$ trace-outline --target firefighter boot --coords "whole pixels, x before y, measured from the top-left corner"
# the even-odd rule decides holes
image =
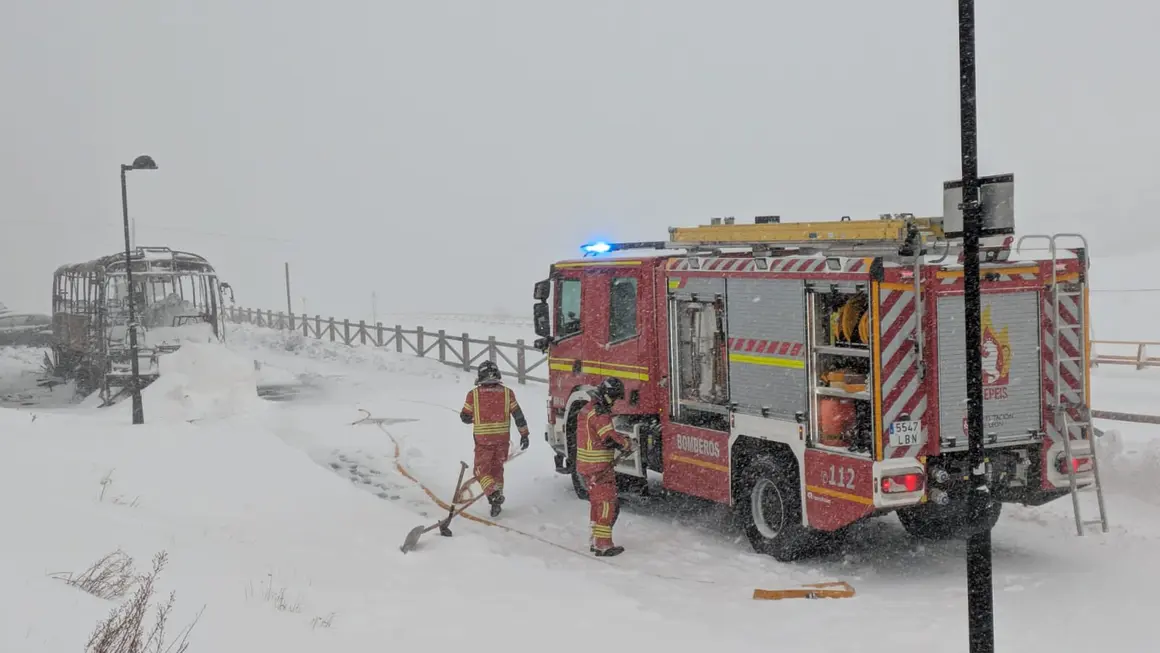
[[[488,496],[488,500],[491,505],[490,514],[493,517],[498,517],[502,509],[501,506],[504,501],[504,497],[502,491],[498,491]]]
[[[615,545],[605,549],[596,549],[593,547],[596,557],[612,557],[624,552],[624,547]]]

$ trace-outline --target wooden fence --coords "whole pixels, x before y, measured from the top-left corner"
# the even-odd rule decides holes
[[[497,363],[505,374],[514,375],[519,383],[535,382],[546,383],[546,377],[531,375],[533,371],[546,366],[546,357],[520,339],[513,343],[498,341],[494,336],[483,339],[470,338],[469,334],[449,335],[443,330],[430,331],[420,327],[405,329],[400,325],[385,327],[380,322],[370,326],[363,321],[354,322],[318,316],[296,315],[266,310],[233,307],[226,309],[227,320],[236,323],[247,323],[262,327],[299,332],[304,336],[349,345],[359,344],[380,347],[393,347],[399,354],[408,351],[420,357],[427,357],[434,352],[439,362],[466,370],[475,370],[484,358]],[[1160,356],[1148,356],[1148,346],[1160,346],[1160,341],[1091,340],[1091,365],[1130,365],[1139,370],[1151,367],[1160,367]]]
[[[1093,367],[1103,364],[1110,365],[1130,365],[1140,370],[1150,367],[1160,367],[1160,357],[1148,357],[1147,352],[1148,346],[1160,346],[1160,341],[1130,341],[1108,340],[1091,340],[1091,363]],[[1103,353],[1110,349],[1114,353]]]
[[[433,357],[441,363],[468,371],[475,370],[484,359],[495,362],[503,373],[515,377],[519,384],[530,382],[547,383],[547,378],[530,374],[540,368],[546,368],[547,357],[520,339],[513,343],[498,341],[494,336],[483,339],[472,338],[466,333],[457,336],[447,334],[444,330],[429,331],[420,326],[413,329],[405,329],[400,325],[385,327],[381,322],[370,326],[363,321],[337,320],[332,317],[324,319],[319,316],[296,315],[257,309],[227,307],[225,313],[227,321],[300,333],[304,336],[351,346],[358,344],[384,348],[393,347],[397,353],[410,352],[421,358]]]

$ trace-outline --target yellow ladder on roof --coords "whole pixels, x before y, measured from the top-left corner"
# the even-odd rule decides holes
[[[789,247],[800,246],[824,248],[829,245],[860,244],[902,247],[916,237],[942,237],[941,220],[929,218],[889,217],[872,220],[849,220],[822,222],[737,224],[731,223],[671,228],[669,241],[676,245],[731,246],[767,245]]]

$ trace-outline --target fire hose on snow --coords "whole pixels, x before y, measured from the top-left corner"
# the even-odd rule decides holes
[[[468,465],[462,461],[458,480],[451,504],[442,500],[424,484],[411,474],[402,462],[400,442],[385,427],[382,418],[374,418],[368,410],[358,409],[364,416],[350,425],[375,424],[389,438],[394,446],[394,464],[397,471],[420,488],[440,508],[448,511],[447,516],[430,525],[416,527],[409,532],[401,549],[404,553],[414,549],[422,535],[436,529],[450,534],[448,526],[453,517],[460,516],[474,522],[504,530],[582,557],[587,560],[613,566],[619,566],[607,560],[600,559],[528,532],[467,513],[466,509],[485,495],[481,493],[464,495],[476,478],[463,479]],[[845,598],[854,596],[854,589],[845,582],[805,585],[800,588],[782,590],[754,589],[753,599],[770,600],[792,598]],[[711,580],[682,578],[638,570],[639,573],[663,579],[708,584],[717,584]],[[524,451],[520,450],[510,456],[509,460],[516,458]],[[827,589],[835,586],[841,589]]]

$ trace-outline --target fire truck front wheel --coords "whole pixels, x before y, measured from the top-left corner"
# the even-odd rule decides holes
[[[576,431],[579,408],[571,411],[571,413],[566,424],[566,446],[568,465],[574,491],[579,499],[586,501],[589,499],[589,495],[587,486],[582,476],[576,472],[576,453],[577,449],[576,440]]]
[[[753,460],[742,475],[746,484],[737,504],[739,515],[743,520],[746,535],[756,552],[772,556],[780,561],[791,561],[799,558],[808,550],[809,533],[803,525],[797,468],[789,462],[770,457],[761,457]]]
[[[574,491],[579,499],[587,501],[589,498],[589,494],[586,482],[583,477],[576,472],[573,465],[571,476]]]

